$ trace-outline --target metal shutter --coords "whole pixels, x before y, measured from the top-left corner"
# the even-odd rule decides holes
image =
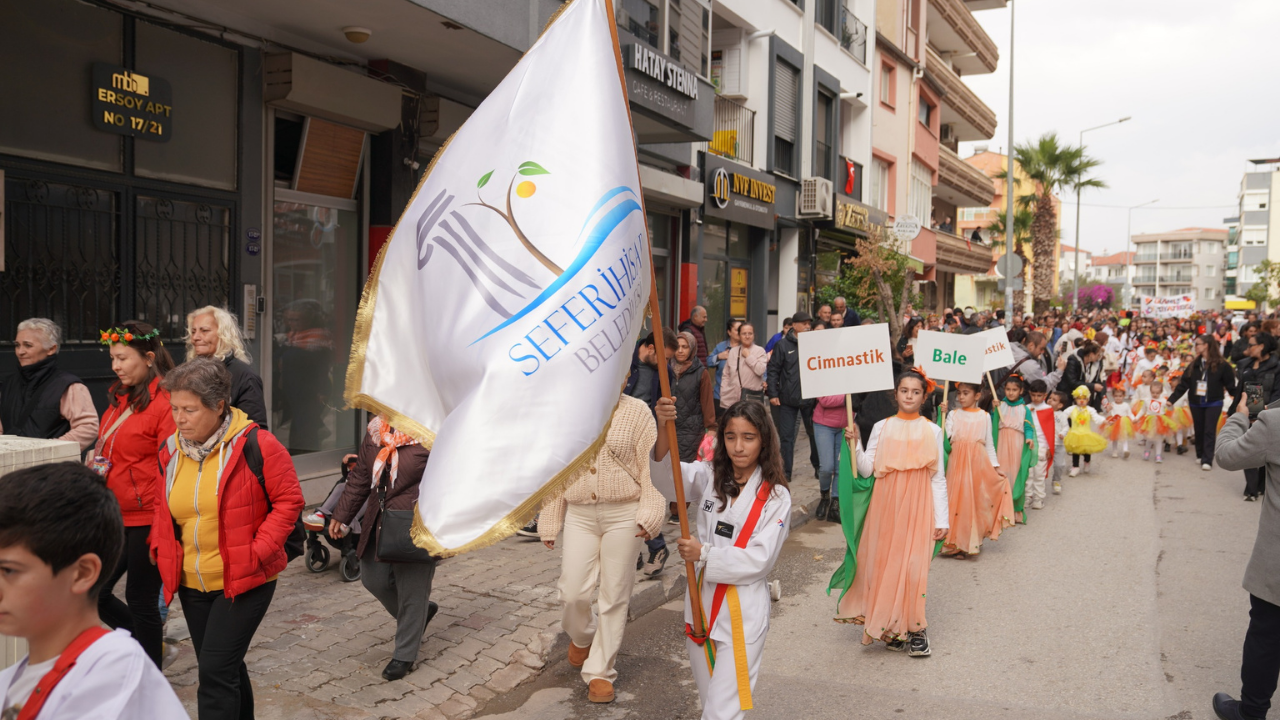
[[[773,102],[775,136],[791,143],[797,142],[797,134],[796,130],[797,120],[799,72],[783,61],[776,60],[774,104]]]

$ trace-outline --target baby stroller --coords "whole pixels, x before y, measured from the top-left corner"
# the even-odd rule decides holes
[[[305,518],[303,522],[307,538],[306,542],[305,563],[308,570],[314,574],[327,570],[331,557],[329,546],[338,550],[341,554],[339,565],[340,576],[344,582],[353,582],[361,578],[360,562],[356,552],[360,536],[360,522],[364,513],[363,507],[352,522],[350,532],[340,538],[334,538],[329,531],[329,520],[345,488],[347,477],[355,461],[355,455],[346,457],[340,467],[341,478],[317,512]]]

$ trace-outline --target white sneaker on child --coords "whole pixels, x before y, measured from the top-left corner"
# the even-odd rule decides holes
[[[1052,492],[1056,495],[1060,495],[1062,491],[1061,484],[1057,481],[1052,482]]]
[[[1079,474],[1079,467],[1072,467],[1069,473],[1069,477],[1077,477]]]

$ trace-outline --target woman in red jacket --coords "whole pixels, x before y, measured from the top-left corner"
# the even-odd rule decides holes
[[[194,358],[173,371],[164,380],[177,430],[160,449],[158,467],[164,468],[150,541],[168,602],[177,593],[190,631],[200,672],[197,702],[199,720],[245,719],[254,717],[252,688],[243,657],[273,597],[277,578],[289,561],[284,547],[305,504],[292,461],[281,442],[230,404],[231,375],[223,364],[208,358]]]
[[[160,386],[160,379],[175,366],[155,327],[137,320],[102,332],[101,343],[110,347],[111,367],[119,380],[109,388],[109,405],[99,424],[99,436],[88,465],[102,476],[120,504],[125,528],[125,543],[120,559],[99,596],[99,616],[109,627],[127,629],[157,665],[161,666],[162,624],[157,601],[161,585],[160,577],[148,557],[148,543],[160,475],[154,456],[163,439],[175,431],[167,393]],[[127,571],[124,603],[112,594],[113,587]]]

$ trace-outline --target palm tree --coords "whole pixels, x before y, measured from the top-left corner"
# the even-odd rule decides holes
[[[1034,214],[1030,207],[1015,207],[1013,229],[1014,252],[1024,263],[1019,277],[1023,280],[1023,288],[1014,290],[1013,305],[1020,313],[1025,307],[1025,288],[1029,262],[1025,249],[1026,244],[1031,243]],[[1007,212],[998,212],[995,219],[988,228],[992,246],[998,248],[1005,247]],[[1006,311],[1012,313],[1012,308]]]
[[[1034,215],[1031,229],[1033,256],[1042,260],[1035,264],[1033,275],[1033,311],[1038,315],[1049,308],[1056,262],[1044,261],[1057,255],[1057,213],[1052,198],[1066,191],[1077,191],[1084,188],[1106,188],[1104,181],[1089,176],[1094,169],[1101,165],[1101,161],[1085,155],[1083,147],[1060,143],[1056,133],[1050,132],[1043,135],[1035,142],[1014,146],[1014,160],[1034,186],[1033,192],[1016,199],[1018,204],[1032,209]]]

